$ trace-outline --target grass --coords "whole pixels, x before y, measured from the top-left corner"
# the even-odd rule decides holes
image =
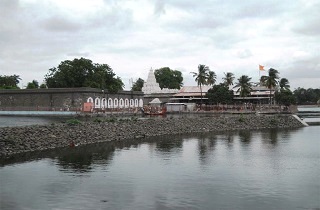
[[[77,119],[70,119],[65,122],[69,125],[76,125],[81,124],[81,121]]]
[[[240,122],[245,122],[245,118],[244,118],[243,114],[241,114],[238,120]]]

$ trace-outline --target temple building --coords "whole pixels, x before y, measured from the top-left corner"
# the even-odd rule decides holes
[[[183,103],[200,103],[202,99],[203,100],[203,102],[207,102],[208,98],[206,98],[206,95],[211,86],[203,86],[201,87],[202,91],[202,98],[201,97],[201,91],[199,86],[184,86],[175,94],[170,98],[170,102]]]
[[[176,93],[180,90],[176,89],[172,89],[164,88],[162,90],[156,80],[155,75],[152,68],[151,68],[148,75],[147,80],[145,82],[143,87],[142,88],[142,92],[144,92],[144,94],[148,94],[161,93],[165,94],[170,93]]]
[[[144,84],[144,86],[142,88],[142,92],[144,92],[144,94],[160,93],[161,91],[161,89],[159,85],[156,81],[156,79],[153,71],[152,68],[151,68],[148,75],[147,79]]]
[[[144,104],[148,104],[153,100],[156,98],[158,98],[163,103],[167,103],[172,96],[174,94],[178,92],[180,90],[176,89],[171,89],[165,88],[161,89],[159,85],[159,83],[157,83],[153,69],[151,68],[148,74],[147,80],[145,82],[143,88],[142,86],[142,91],[144,94]]]

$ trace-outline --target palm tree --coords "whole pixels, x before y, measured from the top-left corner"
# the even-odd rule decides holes
[[[195,77],[195,80],[200,88],[201,96],[201,105],[202,103],[202,85],[203,85],[207,84],[207,80],[209,76],[209,73],[208,73],[210,70],[208,66],[201,64],[199,64],[198,67],[198,72],[189,72],[194,75],[192,76]]]
[[[288,79],[284,78],[281,78],[280,82],[279,83],[280,89],[283,90],[289,90],[290,87]]]
[[[214,71],[209,71],[208,73],[208,77],[206,83],[206,85],[214,85],[216,81],[216,75]]]
[[[233,82],[234,78],[235,78],[233,73],[229,72],[223,74],[226,76],[223,78],[223,83],[228,87],[231,85],[233,85]]]
[[[262,85],[263,85],[269,88],[270,106],[271,104],[271,92],[272,88],[275,88],[277,86],[279,77],[279,73],[278,70],[271,68],[270,67],[268,74],[268,76],[262,76],[260,80]]]
[[[235,87],[236,89],[238,86],[238,90],[235,92],[240,92],[240,97],[245,97],[249,95],[251,91],[251,87],[252,85],[250,81],[252,78],[249,77],[245,75],[242,75],[238,80],[238,82]]]

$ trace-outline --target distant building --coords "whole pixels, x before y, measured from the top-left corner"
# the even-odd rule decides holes
[[[240,97],[240,93],[239,91],[238,93],[236,88],[233,89],[234,93],[234,98],[233,98],[235,102],[247,102],[255,104],[268,104],[270,99],[270,91],[267,87],[261,86],[255,86],[257,87],[252,87],[252,90],[249,96],[244,97]],[[170,102],[175,103],[200,103],[201,101],[201,94],[200,87],[198,86],[184,86],[175,94],[170,98]],[[208,100],[207,96],[206,95],[209,89],[213,87],[210,86],[202,86],[202,102],[207,104]],[[273,88],[271,91],[271,100],[273,100],[274,99],[275,91]]]
[[[175,94],[170,98],[170,102],[183,103],[200,103],[201,99],[201,91],[199,86],[184,86]],[[202,92],[202,98],[203,102],[207,102],[206,94],[211,87],[212,86],[201,86]]]
[[[240,92],[236,92],[238,91],[235,89],[234,90],[234,97],[233,99],[237,101],[244,101],[256,104],[268,104],[270,99],[270,89],[264,86],[256,86],[252,87],[252,90],[249,96],[244,97],[240,97]],[[275,90],[273,89],[271,89],[271,100],[273,100],[275,95]]]

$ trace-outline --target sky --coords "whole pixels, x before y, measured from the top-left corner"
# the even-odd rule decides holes
[[[19,75],[22,79],[19,86],[24,87],[29,82],[35,79],[41,84],[50,68],[58,66],[61,61],[84,57],[100,64],[108,64],[126,85],[125,89],[130,89],[131,85],[130,80],[135,80],[139,78],[146,80],[150,68],[155,69],[166,67],[181,71],[184,78],[183,85],[197,85],[190,73],[197,70],[199,64],[204,64],[217,74],[217,82],[221,83],[224,73],[233,72],[237,80],[242,74],[251,77],[253,82],[257,82],[259,77],[268,72],[259,72],[259,65],[264,65],[266,70],[273,68],[279,70],[281,78],[288,78],[292,91],[298,87],[309,88],[320,88],[320,0],[246,0],[242,1],[236,0],[73,0],[0,0],[0,75]]]

